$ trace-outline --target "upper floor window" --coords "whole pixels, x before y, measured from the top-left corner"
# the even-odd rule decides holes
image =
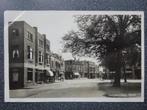
[[[48,66],[50,62],[50,57],[48,53],[47,56],[47,60],[46,58],[47,61]]]
[[[15,59],[20,57],[20,54],[19,45],[13,45],[12,48],[12,58]]]
[[[33,50],[29,45],[27,49],[28,54],[26,55],[28,55],[28,59],[33,59]]]
[[[32,43],[33,41],[33,35],[29,32],[27,32],[28,41],[29,39]]]
[[[14,58],[19,58],[19,50],[17,49],[13,49],[12,54],[13,52],[13,58],[16,59]]]
[[[12,29],[12,35],[15,36],[19,36],[19,30],[17,29]]]
[[[39,39],[39,46],[43,47],[43,41]]]
[[[40,50],[39,52],[39,63],[42,63],[43,61],[43,54]]]
[[[51,67],[55,66],[54,65],[53,61],[51,61]]]
[[[50,51],[50,48],[48,44],[46,44],[46,47],[47,51]]]

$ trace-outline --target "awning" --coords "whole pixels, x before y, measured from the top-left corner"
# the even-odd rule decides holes
[[[78,76],[81,75],[77,72],[75,72],[74,75]]]
[[[64,74],[64,72],[60,72],[60,74]]]
[[[47,72],[47,76],[54,76],[54,73],[50,70],[46,70]]]

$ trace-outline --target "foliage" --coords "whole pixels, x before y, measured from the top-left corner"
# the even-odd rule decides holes
[[[79,30],[78,32],[72,31],[71,31],[64,36],[63,39],[65,42],[64,50],[67,50],[73,53],[73,54],[86,55],[93,55],[97,57],[98,59],[102,59],[106,56],[107,56],[112,52],[117,52],[118,50],[122,50],[132,44],[136,43],[137,42],[133,39],[137,39],[138,36],[136,36],[132,39],[131,35],[135,33],[135,30],[140,30],[140,23],[141,21],[140,16],[134,15],[109,15],[111,16],[105,15],[78,15],[80,16],[75,16],[77,24],[78,24]]]

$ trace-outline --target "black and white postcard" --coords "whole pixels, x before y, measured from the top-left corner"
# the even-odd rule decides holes
[[[4,16],[4,56],[5,68],[4,77],[5,101],[8,102],[144,102],[144,25],[144,11],[34,11],[19,11],[5,11]]]

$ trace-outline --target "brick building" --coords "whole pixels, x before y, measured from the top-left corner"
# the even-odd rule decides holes
[[[44,34],[41,34],[39,33],[37,28],[35,27],[30,26],[30,25],[23,21],[16,21],[12,23],[10,21],[9,24],[8,34],[9,38],[9,77],[10,89],[13,88],[18,88],[25,87],[31,85],[35,83],[45,82],[48,75],[49,76],[51,74],[50,69],[50,43],[49,41]]]
[[[53,72],[55,76],[55,79],[58,79],[58,76],[59,78],[62,73],[63,75],[65,70],[64,61],[61,56],[55,53],[51,53],[50,63],[50,67]]]

